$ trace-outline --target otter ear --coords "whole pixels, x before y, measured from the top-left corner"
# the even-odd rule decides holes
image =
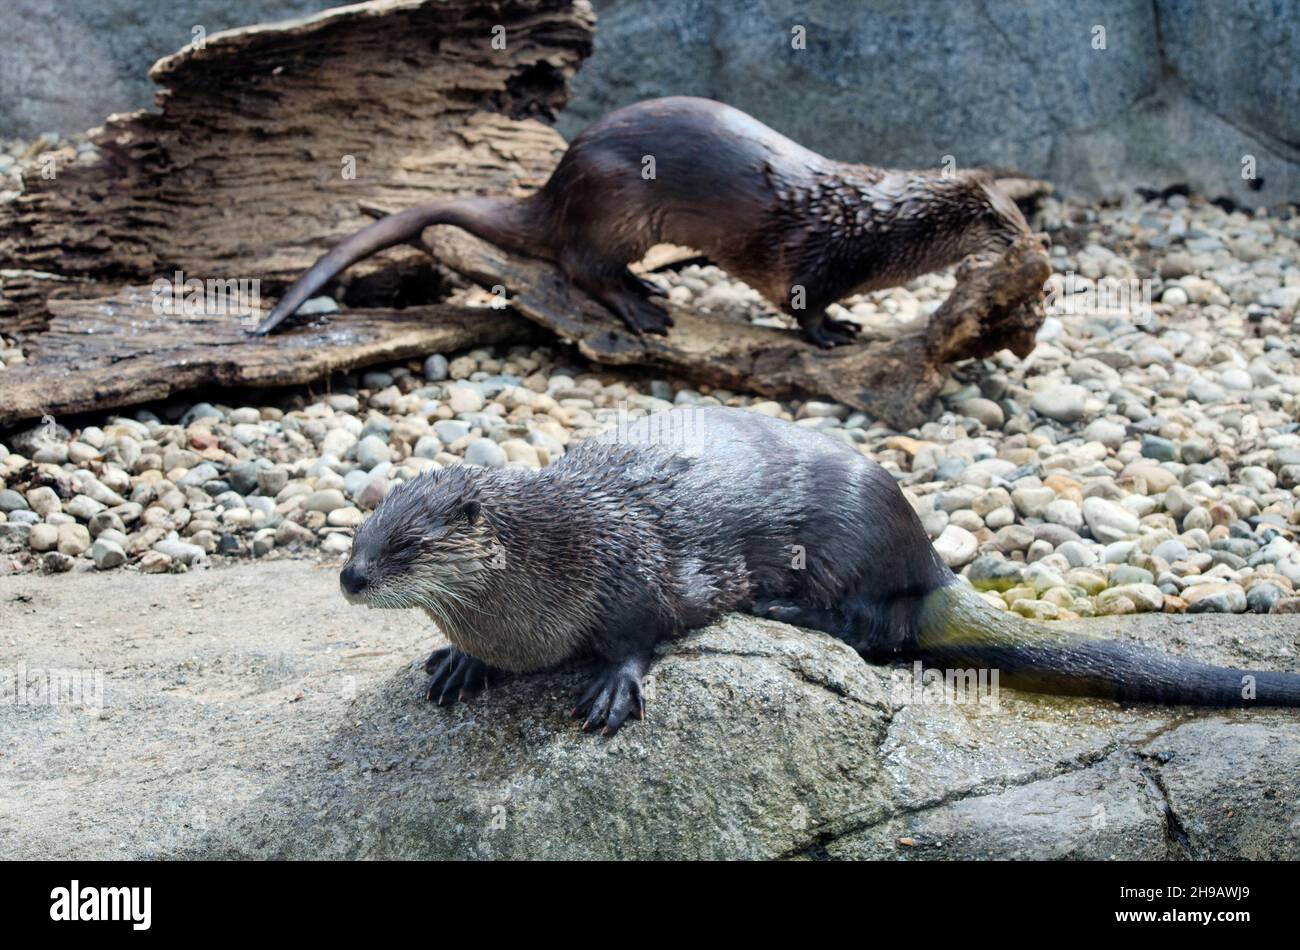
[[[1031,232],[1029,225],[1016,203],[999,185],[990,179],[985,178],[979,181],[979,185],[989,204],[999,217],[1009,225],[1026,234]]]
[[[476,524],[481,514],[481,503],[476,499],[465,499],[460,502],[459,509],[459,515],[467,524],[472,525]]]

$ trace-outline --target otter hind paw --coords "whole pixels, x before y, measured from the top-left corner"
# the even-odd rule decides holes
[[[451,646],[434,651],[425,662],[424,669],[432,677],[427,687],[426,699],[439,705],[450,705],[460,700],[466,700],[490,686],[490,667]]]
[[[631,278],[631,284],[634,291],[639,291],[654,297],[668,299],[668,291],[657,283],[649,279],[629,273]]]
[[[850,628],[848,616],[841,610],[816,608],[786,600],[773,599],[756,601],[750,608],[751,615],[775,620],[792,625],[822,631],[844,639]]]
[[[633,294],[612,295],[609,301],[611,307],[633,333],[666,335],[674,320],[661,308],[646,297]]]
[[[827,318],[821,321],[808,325],[805,330],[806,334],[811,342],[822,348],[831,348],[852,343],[856,341],[858,329],[854,324],[844,321]]]
[[[593,679],[581,696],[571,713],[573,718],[584,720],[582,728],[585,733],[603,726],[602,735],[613,736],[633,712],[642,720],[645,715],[645,700],[640,671],[626,664],[610,665]]]
[[[772,600],[756,601],[752,606],[751,611],[753,616],[767,618],[793,624],[802,617],[804,612],[802,608],[788,601]]]

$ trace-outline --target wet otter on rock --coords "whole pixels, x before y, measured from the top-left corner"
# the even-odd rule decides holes
[[[385,217],[349,237],[322,257],[296,282],[253,333],[267,334],[346,267],[383,249],[412,240],[432,224],[453,224],[508,251],[553,261],[574,284],[604,304],[634,332],[666,333],[672,319],[650,299],[664,290],[627,269],[657,243],[675,243],[697,249],[795,318],[811,342],[827,347],[851,341],[853,325],[829,318],[824,308],[851,294],[896,286],[922,274],[950,266],[971,253],[1003,250],[1030,228],[1016,206],[983,172],[909,172],[833,161],[795,143],[737,109],[707,99],[676,97],[640,102],[609,114],[577,135],[542,189],[523,199],[475,197],[433,202]]]
[[[574,710],[586,728],[615,732],[631,714],[645,714],[642,680],[657,642],[739,610],[832,633],[872,660],[920,659],[953,666],[995,669],[1008,685],[1040,691],[1142,701],[1227,706],[1300,706],[1300,675],[1222,668],[1036,624],[992,608],[958,580],[937,555],[919,520],[888,472],[847,445],[820,432],[737,408],[683,408],[643,418],[577,445],[548,468],[487,470],[462,465],[428,472],[395,488],[360,529],[339,580],[348,600],[376,607],[422,607],[453,643],[428,659],[429,699],[451,703],[485,687],[493,670],[539,671],[578,655],[593,655],[602,665]]]

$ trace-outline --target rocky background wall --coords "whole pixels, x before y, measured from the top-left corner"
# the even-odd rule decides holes
[[[1067,192],[1093,196],[1184,182],[1202,192],[1260,206],[1300,198],[1300,5],[1288,0],[989,0],[936,4],[897,0],[811,0],[797,4],[774,0],[594,0],[599,19],[596,53],[581,70],[561,130],[567,137],[611,108],[648,97],[679,93],[727,100],[814,149],[840,159],[906,166],[997,164],[1050,179]],[[308,13],[337,4],[315,0],[7,0],[0,7],[0,137],[80,131],[110,112],[149,105],[148,65],[190,40],[194,25],[214,30]],[[803,48],[795,48],[796,28],[803,27]]]

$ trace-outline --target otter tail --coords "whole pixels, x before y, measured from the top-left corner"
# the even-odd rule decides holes
[[[973,591],[958,583],[933,590],[923,598],[916,642],[921,656],[928,660],[999,671],[999,679],[1016,688],[1048,693],[1094,696],[1119,700],[1214,706],[1300,706],[1300,675],[1219,667],[1192,661],[1112,640],[1056,630],[992,608]]]
[[[384,217],[348,237],[320,258],[294,284],[266,318],[250,334],[265,335],[294,313],[308,299],[338,274],[353,264],[387,248],[410,241],[432,224],[453,224],[506,250],[522,251],[529,218],[528,199],[470,198],[435,201]]]

